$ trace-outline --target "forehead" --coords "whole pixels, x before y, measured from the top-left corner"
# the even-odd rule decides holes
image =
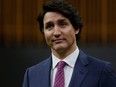
[[[44,24],[50,22],[54,22],[60,20],[70,21],[67,19],[69,18],[67,18],[61,14],[57,12],[47,12],[44,16],[44,20],[43,18]]]

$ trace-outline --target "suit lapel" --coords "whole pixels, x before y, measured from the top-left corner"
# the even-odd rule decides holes
[[[86,75],[88,71],[88,69],[86,67],[87,63],[88,65],[87,55],[85,55],[80,49],[80,52],[77,60],[75,65],[72,77],[70,82],[69,87],[80,87],[82,82]]]
[[[51,66],[52,62],[51,64],[51,58],[50,58],[45,62],[47,63],[44,63],[43,69],[41,73],[41,78],[42,76],[41,82],[42,86],[45,87],[51,87],[51,80],[50,82],[51,78],[50,79],[51,75]]]
[[[88,70],[86,67],[88,64],[87,55],[85,54],[80,50],[80,52],[77,60],[75,65],[72,77],[70,82],[69,87],[80,87],[83,80],[87,74]],[[41,82],[43,85],[41,86],[46,87],[51,87],[51,78],[50,80],[51,72],[52,61],[50,57],[44,64],[43,67],[43,71],[42,69],[41,75],[42,79]]]

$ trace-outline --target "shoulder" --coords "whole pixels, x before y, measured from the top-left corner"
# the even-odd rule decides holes
[[[39,63],[28,68],[29,71],[40,71],[45,68],[47,67],[45,66],[50,66],[51,64],[51,57],[48,58],[40,62]]]
[[[111,64],[110,62],[103,60],[99,58],[98,58],[88,55],[81,50],[80,49],[79,58],[84,65],[95,66],[99,67],[99,66],[103,67],[103,66]]]
[[[79,58],[85,66],[86,64],[88,68],[94,70],[100,70],[100,71],[107,67],[112,67],[112,64],[110,62],[103,60],[99,58],[94,57],[89,55],[87,55],[82,51],[80,49],[80,53]]]
[[[101,86],[99,87],[116,87],[116,74],[114,70],[111,62],[106,61],[96,58],[89,56],[88,55],[88,59],[90,63],[90,66],[88,65],[92,71],[91,72],[97,73],[97,77],[99,75],[100,76],[99,81]],[[105,85],[104,83],[105,81]]]
[[[88,56],[88,60],[89,62],[88,67],[92,70],[99,72],[105,73],[109,73],[113,71],[114,72],[112,65],[112,63],[101,59],[90,56]]]
[[[87,56],[88,58],[89,63],[93,64],[97,64],[98,66],[102,66],[112,64],[110,62],[103,60],[102,59],[91,56]]]
[[[103,75],[104,76],[108,76],[106,75],[112,76],[116,78],[114,69],[113,68],[112,63],[108,61],[103,60],[92,56],[87,55],[83,53],[82,54],[86,56],[84,56],[85,58],[88,63],[87,62],[86,66],[90,72],[95,73],[96,73],[102,76]],[[84,58],[83,57],[83,59],[84,59]]]
[[[88,80],[93,79],[91,80],[95,79],[93,80],[97,79],[99,83],[100,87],[116,87],[116,75],[113,68],[111,63],[107,61],[105,61],[101,59],[87,55],[83,52],[81,51],[80,55],[81,54],[80,60],[83,61],[81,60],[86,60],[86,65],[84,66],[88,71],[88,75],[86,76],[90,79]]]

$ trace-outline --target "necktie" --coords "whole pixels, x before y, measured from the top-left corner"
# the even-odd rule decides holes
[[[63,61],[60,61],[59,63],[58,61],[57,70],[55,77],[54,87],[64,87],[64,80],[65,82],[64,75],[64,66],[67,64]]]

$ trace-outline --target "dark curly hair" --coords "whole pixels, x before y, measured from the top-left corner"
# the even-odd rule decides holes
[[[80,35],[83,24],[82,21],[79,11],[69,3],[62,0],[51,0],[51,1],[44,3],[41,11],[37,19],[38,23],[39,21],[40,29],[40,30],[43,34],[43,25],[44,27],[43,20],[44,16],[46,13],[47,12],[58,12],[64,16],[69,19],[74,28],[75,29],[79,29],[79,32],[76,36],[76,38],[77,42],[80,38]]]

